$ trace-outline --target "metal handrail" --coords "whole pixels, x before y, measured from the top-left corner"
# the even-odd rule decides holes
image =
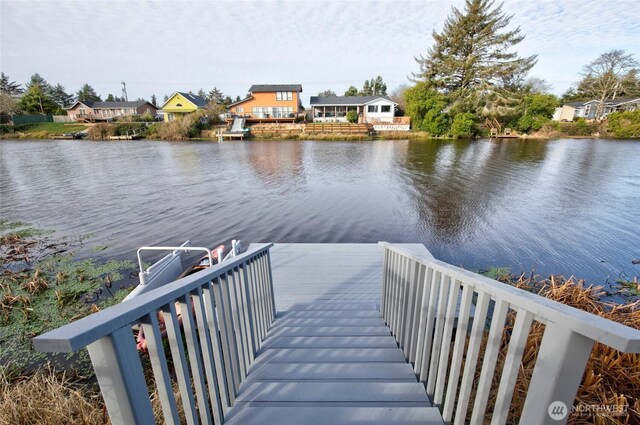
[[[209,264],[212,265],[213,261],[212,254],[208,247],[201,247],[185,246],[186,243],[190,243],[190,241],[186,241],[182,246],[148,246],[140,247],[137,251],[137,256],[139,267],[140,272],[143,273],[143,264],[141,254],[144,251],[174,251],[172,252],[181,251],[189,252],[192,251],[205,251],[209,260]]]

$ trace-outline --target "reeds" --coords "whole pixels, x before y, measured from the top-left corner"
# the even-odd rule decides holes
[[[568,424],[596,424],[600,425],[625,424],[640,424],[640,354],[625,354],[603,344],[595,343],[586,367],[574,404],[576,411],[569,416]],[[527,277],[523,275],[516,280],[504,275],[501,280],[517,287],[535,292],[542,296],[628,326],[640,330],[640,301],[619,305],[600,300],[605,294],[601,286],[586,286],[583,280],[552,276],[546,280],[535,277]],[[517,423],[525,401],[528,387],[544,332],[544,325],[535,321],[531,329],[521,365],[521,371],[517,381],[511,407],[509,423]],[[510,312],[503,336],[498,362],[497,370],[501,370],[508,347],[508,336],[511,332],[515,316]],[[496,396],[499,374],[495,375],[489,406],[491,411]],[[616,413],[606,412],[594,413],[593,410],[601,407],[611,409]]]

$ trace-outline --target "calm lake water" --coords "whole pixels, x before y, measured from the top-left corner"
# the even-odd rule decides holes
[[[640,274],[640,266],[630,263],[640,256],[640,142],[634,141],[591,140],[505,141],[444,141],[302,142],[298,141],[246,142],[182,142],[0,141],[0,216],[58,230],[60,234],[95,234],[92,244],[110,246],[97,254],[88,245],[82,255],[134,260],[138,246],[178,244],[189,238],[196,245],[214,246],[234,238],[256,242],[421,242],[439,259],[471,269],[508,265],[513,272],[555,273],[583,277],[594,283]]]

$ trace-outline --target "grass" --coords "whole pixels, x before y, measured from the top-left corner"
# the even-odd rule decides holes
[[[0,220],[0,259],[2,266],[0,277],[0,361],[4,364],[9,363],[21,373],[35,368],[51,357],[45,353],[36,352],[31,346],[31,339],[35,336],[78,319],[119,301],[127,294],[128,290],[114,287],[136,268],[133,261],[112,261],[101,263],[94,259],[77,260],[74,255],[74,249],[83,242],[51,237],[51,232],[46,232],[18,223]],[[89,367],[85,350],[79,354],[67,357],[69,366],[84,369]]]
[[[32,138],[45,139],[55,135],[61,135],[67,133],[72,133],[86,130],[88,126],[83,124],[73,123],[66,123],[47,122],[43,123],[23,124],[13,127],[14,132],[3,136],[11,138],[18,136],[20,138]]]

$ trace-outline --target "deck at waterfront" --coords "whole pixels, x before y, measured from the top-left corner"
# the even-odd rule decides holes
[[[517,414],[521,424],[565,424],[567,419],[552,418],[547,408],[556,402],[572,406],[595,341],[625,353],[640,353],[640,331],[487,278],[434,259],[422,245],[382,243],[378,244],[253,244],[248,251],[180,280],[170,277],[165,285],[33,339],[36,350],[69,353],[87,347],[112,424],[180,422],[179,400],[187,423],[268,424],[288,425],[301,424],[484,424],[503,425],[507,422],[530,331],[536,322],[545,324],[523,407]],[[152,383],[148,382],[130,327],[142,323],[153,373]],[[179,257],[172,254],[145,272],[157,277],[171,272]],[[155,417],[148,394],[155,388],[162,407],[162,418]],[[158,316],[162,317],[167,339],[162,338]],[[167,360],[166,340],[172,361]],[[180,395],[173,392],[177,383]]]
[[[229,415],[229,424],[349,424],[354,423],[381,424],[442,424],[438,409],[431,407],[423,385],[418,382],[411,366],[406,361],[379,312],[383,248],[377,244],[275,244],[271,252],[277,317],[260,350],[245,382],[241,385],[235,405]],[[423,255],[429,254],[422,245],[407,245],[402,246]]]

